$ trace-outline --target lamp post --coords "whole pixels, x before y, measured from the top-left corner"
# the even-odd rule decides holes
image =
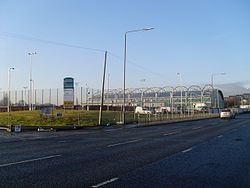
[[[25,86],[23,87],[24,89],[24,108],[26,105],[26,89],[29,87]]]
[[[181,106],[181,114],[183,114],[182,101],[182,77],[181,73],[177,73],[177,77],[178,76],[181,87],[181,98],[180,96],[181,100],[180,104]]]
[[[78,105],[78,92],[77,94],[79,82],[75,82],[75,89],[76,101],[76,105]]]
[[[87,84],[85,84],[86,90],[86,109],[88,112],[89,109],[88,102],[89,98],[88,100],[89,94],[90,94],[88,89],[89,89]]]
[[[7,104],[8,102],[7,107],[8,114],[10,111],[10,89],[11,85],[10,87],[11,83],[11,71],[15,69],[12,67],[11,66],[8,70],[8,101]]]
[[[214,76],[224,75],[227,74],[223,72],[221,73],[212,73],[211,78],[211,83],[213,92],[212,93],[214,96]],[[217,88],[216,96],[217,94],[216,99],[216,108],[220,107],[219,106],[219,101],[218,90]]]
[[[142,28],[144,29],[130,30],[126,32],[125,31],[124,38],[124,61],[123,76],[123,109],[122,107],[123,113],[123,118],[122,122],[125,126],[125,107],[126,101],[125,97],[126,81],[126,61],[127,45],[127,34],[130,33],[134,32],[149,31],[155,28]]]
[[[33,82],[32,77],[32,56],[38,53],[34,52],[29,52],[28,54],[30,57],[30,81],[29,79],[30,83],[30,88],[29,103],[30,101],[29,107],[29,111],[32,111],[33,109],[33,105],[32,102],[33,104],[32,97],[33,97],[32,94],[32,80]]]
[[[144,84],[142,84],[141,93],[141,107],[145,106],[143,104],[143,97],[144,93],[143,92],[144,88]],[[147,82],[146,81],[146,79],[141,79],[140,81],[143,83]]]

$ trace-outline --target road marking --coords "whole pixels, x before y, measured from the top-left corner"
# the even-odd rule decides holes
[[[196,127],[192,128],[192,130],[196,130],[202,128],[200,127]]]
[[[185,150],[182,151],[182,153],[185,153],[190,151],[194,148],[190,147],[192,148],[189,148]]]
[[[143,140],[141,139],[135,139],[137,140],[133,140],[125,142],[113,144],[106,146],[108,147],[112,147],[116,146],[123,145],[136,142]]]
[[[120,130],[123,128],[116,128],[118,129],[105,130],[105,132],[110,132]]]
[[[219,135],[218,138],[224,137],[223,136],[223,135]]]
[[[49,159],[59,157],[62,155],[50,155],[52,156],[48,156],[34,159],[25,160],[11,163],[4,164],[0,165],[0,167],[4,167],[14,165],[26,163],[37,161]]]
[[[59,136],[53,136],[47,137],[39,136],[35,138],[26,138],[28,137],[19,139],[22,141],[34,141],[44,139],[52,138],[56,138]]]
[[[61,140],[63,141],[59,141],[59,143],[64,143],[69,142],[65,140]]]
[[[20,140],[25,142],[29,141],[33,141],[45,139],[52,138],[56,138],[59,136],[52,136],[46,137],[40,136],[42,137],[39,136],[35,138],[23,138]]]
[[[163,134],[165,136],[167,136],[180,133],[180,131],[174,131],[172,132],[171,132]]]
[[[112,179],[105,181],[96,185],[90,186],[93,188],[97,188],[102,186],[113,182],[119,179],[120,178],[112,178]]]

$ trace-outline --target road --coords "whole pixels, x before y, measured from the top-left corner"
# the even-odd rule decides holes
[[[109,127],[97,130],[88,130],[61,132],[48,132],[20,133],[16,135],[12,135],[0,134],[0,187],[250,187],[250,154],[249,150],[250,146],[250,114],[243,114],[232,120],[221,120],[217,118],[212,119],[178,123],[146,127]]]

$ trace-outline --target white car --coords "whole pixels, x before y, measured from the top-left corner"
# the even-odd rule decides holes
[[[223,109],[225,110],[221,110],[220,114],[220,118],[223,119],[235,119],[235,113],[233,112],[229,109]]]
[[[135,113],[138,114],[151,114],[151,110],[150,112],[148,109],[137,106],[135,110]]]

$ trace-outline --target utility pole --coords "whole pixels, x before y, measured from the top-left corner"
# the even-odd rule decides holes
[[[102,123],[102,112],[103,108],[104,94],[105,79],[106,71],[107,57],[107,51],[105,51],[104,67],[103,74],[102,84],[101,99],[100,109],[99,116],[99,125],[103,124]]]

